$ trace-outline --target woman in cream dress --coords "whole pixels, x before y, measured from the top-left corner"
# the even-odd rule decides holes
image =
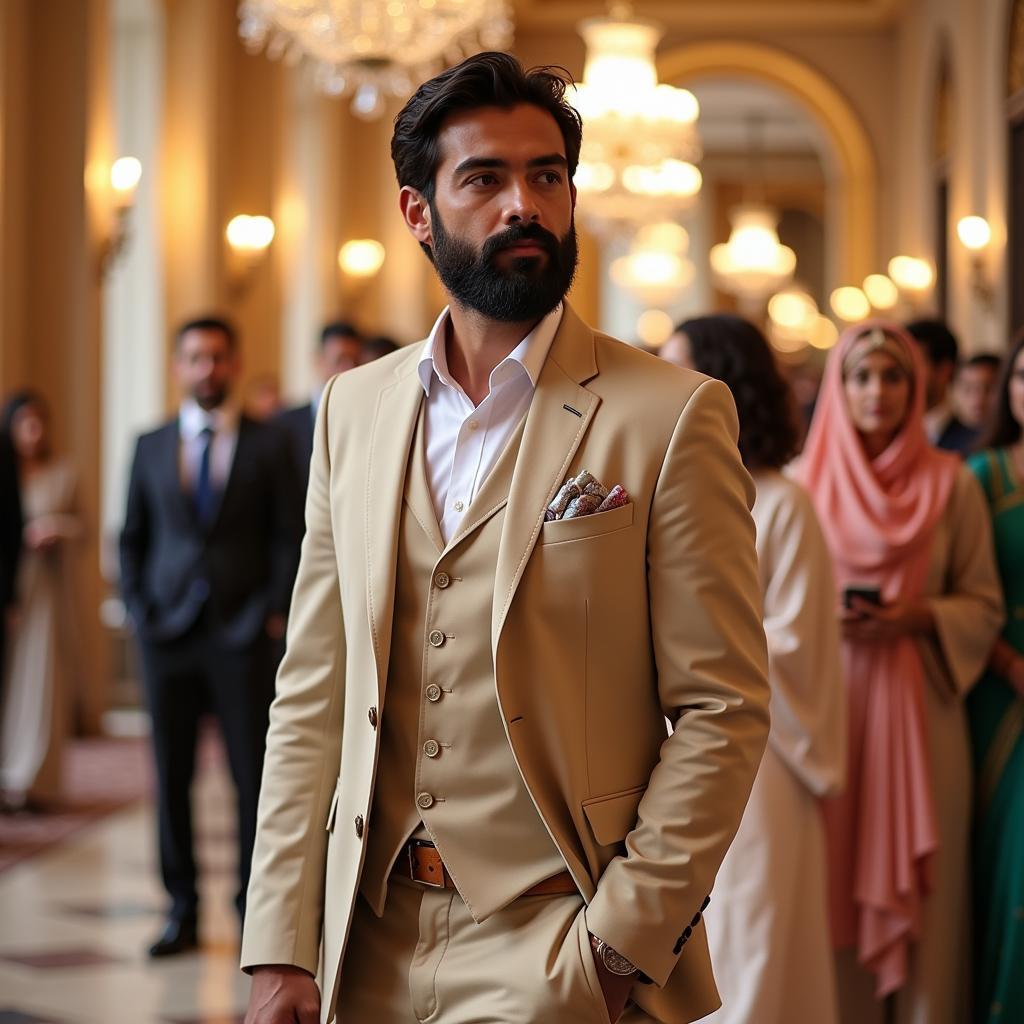
[[[848,782],[841,796],[825,803],[831,917],[842,1020],[847,1024],[961,1024],[967,1020],[971,929],[968,908],[968,843],[972,787],[964,698],[984,669],[1004,615],[986,500],[973,474],[954,456],[930,447],[923,428],[925,367],[914,341],[895,323],[867,322],[848,329],[831,353],[798,474],[810,492],[828,541],[839,588],[876,587],[880,602],[850,596],[850,609],[842,614],[842,657],[848,704]]]
[[[720,315],[687,321],[663,354],[725,382],[733,392],[740,421],[739,448],[756,484],[755,521],[769,655],[772,723],[769,741],[739,831],[721,867],[705,917],[716,978],[723,1001],[721,1009],[704,1020],[718,1024],[835,1024],[837,1013],[833,961],[828,933],[824,836],[818,798],[837,792],[843,777],[845,741],[845,703],[840,674],[834,588],[828,551],[810,498],[803,489],[778,471],[796,452],[798,433],[794,402],[764,338],[753,325],[735,316]]]
[[[11,398],[3,414],[18,460],[24,520],[24,541],[16,588],[17,616],[9,639],[7,672],[0,741],[0,781],[9,807],[50,807],[61,798],[63,746],[70,727],[69,677],[77,670],[75,621],[71,601],[71,546],[82,533],[76,501],[76,474],[68,461],[51,456],[48,438],[48,415],[44,401],[36,394],[24,393]]]

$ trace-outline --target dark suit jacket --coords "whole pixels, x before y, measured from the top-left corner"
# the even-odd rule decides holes
[[[314,414],[312,403],[307,403],[300,406],[288,409],[280,413],[275,420],[287,433],[297,476],[304,496],[308,485],[309,469],[313,446]]]
[[[14,601],[18,566],[22,543],[23,522],[16,459],[12,446],[6,435],[0,433],[0,612]]]
[[[122,594],[141,640],[158,642],[177,639],[192,627],[207,605],[214,629],[226,645],[239,649],[255,641],[270,614],[287,612],[302,533],[302,498],[282,430],[242,417],[232,467],[210,527],[203,529],[196,518],[192,501],[181,485],[179,466],[180,435],[177,419],[138,439],[129,487],[126,516],[120,542]]]
[[[953,416],[942,432],[936,443],[937,447],[964,455],[969,451],[977,439],[979,433],[961,422],[957,417]]]

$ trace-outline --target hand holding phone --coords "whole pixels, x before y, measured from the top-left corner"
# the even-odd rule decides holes
[[[878,606],[883,606],[883,602],[880,588],[876,586],[857,584],[845,586],[842,592],[842,599],[843,607],[848,610],[853,610],[853,603],[855,599]]]

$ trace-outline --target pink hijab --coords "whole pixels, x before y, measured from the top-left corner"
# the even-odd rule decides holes
[[[926,585],[934,530],[946,507],[960,460],[931,446],[924,431],[925,365],[912,339],[896,324],[871,320],[845,331],[831,355],[797,475],[813,498],[833,558],[838,588],[860,583],[879,586],[886,602],[915,600]],[[939,841],[931,788],[924,711],[924,671],[914,639],[906,637],[889,644],[842,643],[842,658],[850,706],[848,788],[824,807],[829,852],[830,894],[833,937],[838,948],[856,946],[859,961],[876,975],[878,996],[883,997],[899,989],[906,981],[909,946],[918,937],[922,903],[930,888],[930,863]],[[874,460],[868,458],[849,414],[844,393],[843,365],[856,342],[874,328],[884,331],[888,343],[900,346],[913,373],[911,404],[906,420],[888,447]]]

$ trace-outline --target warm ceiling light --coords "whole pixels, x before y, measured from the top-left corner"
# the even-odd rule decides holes
[[[749,299],[761,299],[776,289],[792,276],[796,263],[796,256],[792,249],[780,244],[776,229],[779,216],[770,208],[757,204],[744,204],[734,209],[730,215],[732,229],[728,242],[713,246],[710,253],[710,261],[721,288]]]
[[[673,222],[664,221],[648,225],[640,229],[637,233],[633,247],[637,249],[653,249],[681,254],[686,253],[689,247],[689,236],[687,231],[680,225]]]
[[[385,258],[385,249],[381,243],[372,239],[355,239],[347,242],[340,248],[338,258],[340,268],[348,276],[360,278],[366,278],[374,276],[379,270]]]
[[[899,300],[899,290],[890,278],[882,274],[873,274],[864,279],[863,290],[874,309],[886,310],[893,308]]]
[[[927,261],[913,257],[903,255],[892,258],[888,266],[889,276],[899,289],[915,292],[925,291],[930,288],[934,279],[934,273],[931,266]]]
[[[985,248],[991,240],[992,234],[990,226],[986,220],[979,216],[968,216],[961,219],[957,225],[957,233],[962,244],[971,251],[979,251]]]
[[[775,294],[768,302],[768,313],[773,324],[785,330],[801,331],[808,329],[818,315],[817,305],[809,294],[799,289],[785,289]]]
[[[809,343],[817,349],[826,350],[832,348],[838,340],[838,329],[829,318],[820,314],[816,319],[808,336]]]
[[[830,297],[830,304],[835,314],[841,319],[848,322],[854,322],[864,319],[870,314],[871,306],[866,295],[861,289],[851,286],[844,286],[833,291]]]
[[[227,239],[232,248],[240,252],[254,253],[264,251],[274,238],[275,230],[273,220],[264,216],[243,215],[234,216],[227,226],[226,233]]]
[[[674,330],[674,324],[672,318],[663,310],[655,309],[646,311],[639,316],[636,326],[637,335],[644,344],[652,348],[658,348],[670,337]]]

